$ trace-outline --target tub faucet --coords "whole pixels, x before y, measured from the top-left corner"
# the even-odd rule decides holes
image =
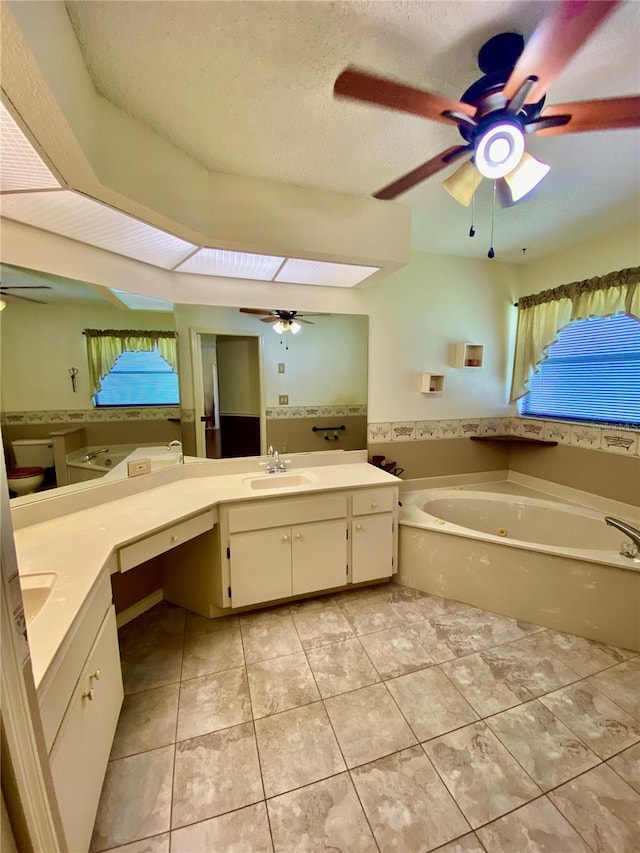
[[[613,517],[605,517],[606,524],[615,527],[631,539],[633,546],[628,546],[625,542],[622,546],[620,553],[623,556],[634,558],[640,553],[640,530],[632,526],[625,522]]]
[[[167,444],[166,450],[170,452],[176,451],[180,453],[180,463],[184,462],[184,455],[182,451],[182,443],[178,440],[172,440]]]
[[[94,459],[101,453],[108,453],[110,448],[104,448],[97,450],[91,451],[85,455],[83,461],[88,462]]]

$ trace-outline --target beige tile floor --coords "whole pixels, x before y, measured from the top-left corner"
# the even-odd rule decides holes
[[[640,655],[541,628],[389,583],[211,622],[168,604],[159,605],[119,631],[126,694],[94,830],[92,850],[128,853],[244,853],[275,851],[311,851],[405,853],[436,850],[449,853],[499,853],[601,851],[636,853],[640,848]]]

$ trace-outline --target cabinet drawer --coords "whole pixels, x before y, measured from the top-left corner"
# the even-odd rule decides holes
[[[122,702],[123,692],[114,607],[110,608],[102,623],[71,700],[50,755],[50,767],[69,851],[88,851],[109,756]],[[94,677],[99,669],[99,678]]]
[[[119,560],[120,572],[124,572],[195,537],[213,528],[215,523],[214,510],[208,511],[181,522],[124,547],[119,550]]]
[[[324,520],[346,517],[346,498],[344,494],[335,494],[283,500],[271,499],[266,502],[254,502],[230,508],[228,515],[230,533],[285,526]]]
[[[353,515],[361,515],[386,512],[392,511],[397,500],[397,493],[395,488],[389,488],[385,489],[370,489],[354,492],[352,499],[352,511]]]
[[[101,624],[111,604],[112,597],[109,573],[103,572],[93,590],[87,598],[82,610],[68,634],[39,687],[38,696],[47,750],[50,750],[59,728],[71,696],[96,636],[96,627]]]

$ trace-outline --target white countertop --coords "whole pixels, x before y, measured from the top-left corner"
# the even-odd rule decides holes
[[[155,531],[222,503],[307,494],[334,490],[399,484],[397,478],[364,462],[346,461],[353,454],[345,454],[345,463],[304,467],[300,464],[290,468],[290,473],[307,473],[312,481],[308,484],[277,488],[279,474],[265,475],[273,478],[274,488],[254,490],[247,481],[264,473],[255,465],[238,473],[215,473],[210,463],[200,462],[141,477],[137,492],[96,504],[101,486],[87,491],[76,491],[48,499],[51,518],[16,529],[14,535],[20,576],[55,571],[57,578],[50,596],[38,614],[27,626],[36,688],[40,684],[87,596],[116,549]],[[111,497],[118,486],[126,488],[131,480],[108,487]]]

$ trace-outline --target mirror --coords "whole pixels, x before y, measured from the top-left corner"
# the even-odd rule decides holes
[[[289,330],[276,334],[277,316],[243,313],[238,308],[177,304],[175,308],[175,325],[178,332],[183,441],[185,453],[211,458],[263,454],[270,445],[281,453],[342,449],[349,450],[366,448],[368,340],[368,316],[302,312],[297,315],[300,327],[294,335]]]
[[[318,314],[309,317],[298,334],[278,334],[258,315],[240,313],[238,308],[177,304],[126,293],[121,298],[108,288],[3,264],[1,268],[3,299],[1,349],[2,366],[1,405],[3,443],[8,467],[15,465],[10,442],[22,438],[39,438],[72,430],[65,439],[68,453],[82,446],[155,445],[181,439],[186,455],[219,456],[245,455],[249,433],[255,453],[265,452],[270,444],[281,452],[366,448],[366,430],[368,317],[357,315]],[[178,354],[180,369],[180,407],[94,409],[91,399],[83,332],[84,328],[129,328],[175,330],[178,334]],[[194,396],[194,369],[213,385],[212,361],[202,360],[202,346],[209,347],[216,343],[218,446],[206,434],[207,423],[199,419],[211,415],[212,392],[206,397],[207,380],[196,387],[205,391],[198,401]],[[343,431],[323,428],[344,426]]]

